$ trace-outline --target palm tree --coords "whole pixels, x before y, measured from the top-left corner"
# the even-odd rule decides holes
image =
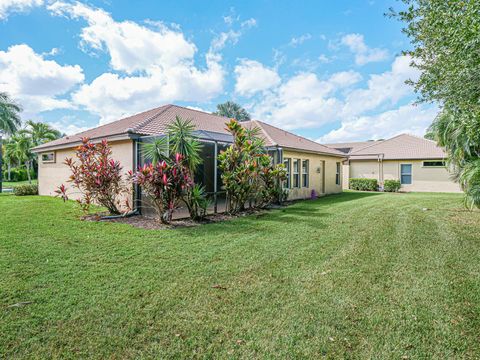
[[[0,92],[0,193],[2,192],[3,170],[2,171],[3,163],[2,138],[2,132],[9,135],[13,134],[21,124],[21,121],[19,113],[21,112],[21,107],[14,102],[9,96],[6,92]]]
[[[51,141],[59,138],[63,135],[59,131],[53,128],[47,123],[35,122],[30,120],[26,122],[27,128],[23,131],[31,137],[32,142],[33,146],[37,146],[49,141]]]
[[[141,148],[146,161],[151,161],[155,165],[161,161],[168,161],[168,138],[164,136],[155,138],[153,140],[143,143]]]
[[[11,170],[12,164],[14,164],[17,160],[15,156],[15,150],[16,144],[10,139],[8,139],[4,144],[3,155],[4,153],[4,158],[7,164],[7,181],[11,181]]]
[[[202,161],[200,154],[202,145],[197,139],[194,133],[195,129],[195,125],[192,124],[191,120],[184,120],[177,115],[175,120],[168,128],[170,151],[174,154],[179,153],[183,156],[191,173],[194,173],[197,167]]]
[[[19,164],[24,163],[27,171],[27,175],[29,183],[31,183],[31,173],[30,173],[32,158],[33,160],[33,155],[31,151],[32,147],[32,140],[27,134],[23,133],[19,133],[12,136],[12,140],[15,145],[13,153],[17,160]]]
[[[251,120],[250,115],[243,107],[236,103],[232,101],[228,101],[217,105],[217,110],[214,114],[231,118],[241,122]]]
[[[21,125],[20,115],[19,114],[21,111],[21,107],[12,100],[7,93],[0,92],[0,131],[3,131],[6,135],[11,135],[16,132],[17,128]]]

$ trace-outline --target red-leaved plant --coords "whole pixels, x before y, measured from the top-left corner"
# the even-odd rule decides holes
[[[149,201],[157,213],[158,220],[164,223],[170,223],[172,219],[172,215],[184,193],[193,185],[193,180],[190,175],[190,171],[186,164],[182,155],[177,153],[174,158],[157,162],[155,165],[150,163],[140,167],[134,173],[130,172],[131,180],[142,188],[142,192]]]
[[[65,163],[71,170],[71,175],[68,181],[72,183],[72,186],[78,190],[82,196],[77,200],[86,213],[92,203],[96,203],[107,208],[110,213],[116,215],[121,213],[120,208],[122,195],[126,195],[129,191],[122,179],[122,167],[119,162],[114,160],[111,156],[113,152],[105,139],[96,144],[92,143],[88,138],[83,138],[82,143],[76,150],[76,162],[71,158],[66,158]],[[62,183],[55,192],[65,200],[68,200],[67,190],[66,186]],[[126,200],[125,208],[131,208]]]

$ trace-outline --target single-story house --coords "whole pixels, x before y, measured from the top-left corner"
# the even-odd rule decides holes
[[[377,179],[381,188],[385,179],[401,180],[401,191],[436,192],[461,192],[459,184],[454,181],[445,163],[446,152],[433,141],[423,138],[407,134],[402,134],[385,140],[343,143],[329,144],[328,146],[343,152],[347,157],[343,164],[343,185],[345,189],[349,187],[349,178],[370,178]]]
[[[55,189],[69,178],[70,170],[64,163],[65,158],[74,156],[75,148],[80,144],[83,137],[88,137],[95,143],[107,138],[112,150],[112,157],[121,163],[125,172],[133,170],[143,163],[140,144],[154,137],[165,136],[169,124],[174,121],[176,116],[190,120],[196,127],[196,135],[203,144],[202,153],[203,162],[196,175],[196,180],[204,185],[208,193],[213,194],[215,201],[222,193],[221,175],[217,167],[217,154],[232,143],[233,138],[226,129],[228,118],[175,105],[165,105],[94,128],[77,134],[64,137],[33,148],[38,155],[38,183],[40,195],[55,195]],[[320,196],[324,194],[338,193],[342,191],[342,162],[346,157],[344,153],[265,123],[255,120],[241,123],[249,127],[258,127],[266,145],[266,149],[276,163],[283,163],[287,166],[288,176],[285,186],[289,192],[289,199],[301,199],[310,197],[313,189]],[[137,191],[133,200],[139,205],[141,191]]]

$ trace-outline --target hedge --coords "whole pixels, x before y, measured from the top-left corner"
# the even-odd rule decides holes
[[[387,192],[398,192],[401,186],[401,184],[399,180],[385,180],[384,183],[384,191]]]
[[[28,180],[28,176],[27,171],[25,168],[12,167],[10,171],[10,181],[15,182],[24,181]],[[3,174],[3,181],[7,181],[8,177],[8,171],[4,169]],[[35,172],[32,168],[30,171],[31,177],[33,179],[37,178]]]
[[[38,194],[38,186],[33,184],[26,184],[28,185],[23,185],[15,186],[13,189],[13,193],[17,196],[36,195]]]
[[[354,190],[367,191],[377,191],[378,189],[378,182],[376,179],[362,178],[353,178],[349,180],[350,189]]]

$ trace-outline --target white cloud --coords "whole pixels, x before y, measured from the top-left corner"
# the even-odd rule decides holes
[[[312,37],[312,35],[308,33],[307,33],[298,37],[294,37],[290,40],[289,45],[293,47],[295,47],[302,44],[306,41],[311,39]]]
[[[271,88],[279,84],[281,80],[277,72],[273,69],[267,67],[257,61],[245,59],[242,59],[238,65],[235,68],[236,79],[235,90],[238,94],[250,96],[260,91],[263,91]]]
[[[433,106],[416,106],[410,104],[401,106],[396,109],[390,110],[371,116],[357,116],[343,121],[340,128],[332,131],[318,139],[317,141],[323,143],[330,143],[350,141],[363,141],[373,139],[389,138],[402,133],[408,133],[421,136],[425,134],[425,130],[429,127],[438,112],[437,108]]]
[[[159,23],[155,29],[146,27],[130,21],[116,22],[108,13],[101,9],[95,9],[80,3],[71,4],[62,2],[56,2],[48,7],[54,14],[87,20],[87,26],[81,30],[82,47],[96,51],[105,51],[109,54],[112,68],[118,72],[103,73],[89,84],[84,84],[73,96],[75,103],[83,106],[87,110],[100,116],[100,122],[105,123],[133,113],[174,101],[193,101],[200,102],[209,100],[222,92],[224,83],[224,69],[220,63],[221,57],[218,52],[228,40],[237,38],[231,34],[214,42],[205,57],[206,67],[201,69],[194,65],[194,56],[197,50],[195,44],[185,38],[177,27],[172,28]],[[251,26],[248,22],[245,27]]]
[[[75,116],[67,115],[65,116],[64,116],[58,121],[53,122],[49,122],[50,125],[61,132],[62,134],[71,135],[79,133],[89,129],[92,127],[83,126],[79,126],[76,124],[77,120]]]
[[[364,65],[371,62],[375,62],[382,61],[387,59],[389,55],[387,50],[379,48],[369,48],[365,43],[363,35],[355,33],[351,34],[348,34],[342,37],[341,43],[349,48],[351,52],[355,54],[355,61],[357,65]]]
[[[45,60],[42,54],[38,54],[27,45],[24,44],[11,46],[7,51],[0,51],[0,91],[7,92],[20,101],[24,108],[27,114],[62,108],[72,108],[73,106],[69,100],[58,98],[71,90],[78,84],[82,83],[84,79],[82,68],[76,64],[72,66],[68,65],[63,66],[52,60]]]
[[[383,73],[370,75],[367,85],[367,88],[354,90],[347,95],[343,112],[346,117],[360,114],[366,111],[373,110],[382,105],[394,105],[404,97],[412,94],[412,88],[404,82],[409,79],[414,80],[418,78],[419,74],[418,70],[410,66],[411,58],[407,56],[398,56],[392,64],[391,70]]]
[[[40,6],[43,4],[43,0],[0,0],[0,20],[7,18],[10,13],[15,12],[23,12],[27,11],[36,6]]]
[[[335,96],[336,92],[349,87],[361,80],[361,75],[353,71],[335,73],[327,80],[320,80],[315,73],[306,73],[298,74],[282,84],[269,94],[264,97],[260,102],[252,106],[252,111],[255,117],[269,122],[280,127],[287,129],[292,129],[318,127],[331,122],[338,118],[338,114],[341,112],[343,105],[342,101]]]
[[[113,20],[110,14],[101,9],[95,9],[78,2],[73,4],[61,2],[56,2],[47,7],[50,11],[57,15],[62,15],[74,18],[81,18],[87,21],[88,26],[83,28],[80,36],[85,50],[91,49],[95,51],[107,51],[110,56],[110,64],[114,70],[123,71],[130,74],[136,71],[142,71],[154,67],[167,67],[180,66],[190,62],[195,54],[196,48],[194,44],[186,40],[183,34],[158,22],[156,29],[151,29],[130,21],[117,22]]]

